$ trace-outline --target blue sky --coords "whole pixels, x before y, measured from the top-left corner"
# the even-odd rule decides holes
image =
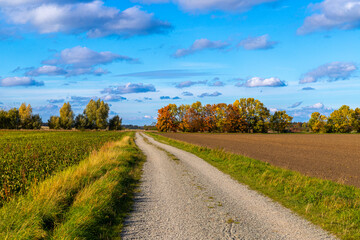
[[[287,0],[143,0],[122,1],[63,0],[0,0],[0,108],[18,107],[22,102],[31,103],[34,113],[39,113],[45,122],[51,115],[58,115],[58,111],[64,102],[71,101],[75,113],[80,113],[91,98],[101,98],[111,105],[112,114],[120,114],[125,124],[150,124],[155,121],[158,109],[170,103],[187,104],[197,101],[204,103],[232,103],[238,98],[251,97],[259,99],[271,110],[285,110],[293,116],[295,121],[307,121],[311,112],[317,111],[327,114],[345,104],[354,108],[360,106],[360,85],[358,68],[360,61],[359,35],[360,19],[360,0],[291,1]]]

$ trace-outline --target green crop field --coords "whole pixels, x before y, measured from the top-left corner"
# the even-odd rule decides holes
[[[105,142],[115,141],[122,138],[123,133],[115,132],[45,132],[41,131],[37,132],[0,131],[0,206],[18,194],[23,194],[27,192],[32,185],[45,179],[55,172],[60,171],[70,166],[77,164],[88,156],[91,151],[99,149]]]

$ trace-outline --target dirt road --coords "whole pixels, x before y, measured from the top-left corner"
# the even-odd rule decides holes
[[[360,187],[360,134],[213,134],[193,133],[189,134],[175,133],[165,133],[164,136],[191,143],[212,148],[223,148],[224,150],[239,154],[270,163],[273,165],[297,171],[310,176],[322,178]]]
[[[143,177],[139,192],[135,198],[134,210],[126,221],[124,230],[122,234],[122,239],[266,239],[335,239],[324,231],[302,219],[280,205],[236,182],[201,159],[187,152],[157,142],[152,139],[137,133],[136,143],[147,156],[147,161],[144,166]],[[170,158],[168,153],[173,154],[177,159]],[[158,148],[166,149],[167,153]]]

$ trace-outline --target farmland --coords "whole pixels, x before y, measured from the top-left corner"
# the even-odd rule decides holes
[[[202,146],[213,148],[221,148],[227,151],[239,154],[270,163],[277,166],[297,171],[310,176],[318,177],[360,187],[360,135],[356,134],[326,134],[322,135],[312,134],[270,134],[266,135],[254,134],[207,134],[193,133],[189,134],[173,133],[163,133],[164,136]]]
[[[0,206],[5,202],[20,193],[22,194],[27,192],[31,186],[47,178],[51,175],[68,167],[77,164],[88,156],[90,152],[98,149],[106,142],[119,140],[123,135],[117,132],[30,132],[8,131],[0,132]]]

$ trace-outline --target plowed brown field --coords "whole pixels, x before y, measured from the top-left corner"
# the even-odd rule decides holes
[[[360,187],[360,134],[276,134],[211,134],[193,133],[189,134],[177,133],[163,133],[164,136],[198,145],[214,148],[221,148],[228,151],[270,163],[270,164],[300,172],[309,176],[318,177]]]

